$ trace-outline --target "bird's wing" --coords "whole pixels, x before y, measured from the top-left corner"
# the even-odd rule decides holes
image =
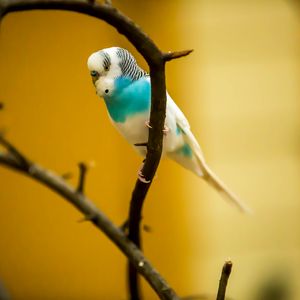
[[[167,107],[171,114],[175,117],[176,121],[176,122],[181,128],[182,129],[190,129],[190,126],[187,120],[187,119],[183,113],[176,104],[171,97],[167,93]]]
[[[176,104],[168,94],[168,108],[170,112],[175,116],[176,121],[176,125],[180,127],[180,128],[184,134],[184,141],[189,145],[193,152],[197,162],[198,167],[201,169],[201,173],[195,172],[197,174],[202,176],[206,181],[228,200],[233,204],[237,206],[242,212],[251,212],[251,210],[235,195],[209,167],[206,162],[199,144],[191,131],[190,126],[186,118],[182,112]]]
[[[173,100],[168,94],[167,97],[167,104],[169,112],[174,116],[176,121],[176,125],[185,133],[186,139],[185,137],[185,142],[190,146],[194,153],[201,157],[201,158],[204,162],[204,159],[202,151],[196,139],[191,131],[189,122],[183,113]]]

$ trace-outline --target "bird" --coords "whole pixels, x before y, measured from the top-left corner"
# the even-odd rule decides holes
[[[148,140],[149,129],[152,126],[149,124],[151,101],[151,84],[150,75],[137,64],[136,60],[128,50],[120,47],[110,47],[95,52],[90,55],[87,61],[87,66],[98,96],[104,99],[110,120],[114,126],[125,139],[145,158],[147,151],[145,144]],[[226,199],[236,206],[241,212],[250,212],[249,208],[235,195],[211,169],[206,162],[201,149],[191,130],[188,120],[180,109],[173,100],[166,90],[167,101],[166,104],[166,113],[163,140],[162,156],[170,158],[203,179]],[[138,176],[140,181],[147,183],[148,182],[140,171]]]

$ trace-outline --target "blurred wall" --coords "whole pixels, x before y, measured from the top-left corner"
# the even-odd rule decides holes
[[[266,285],[274,280],[292,295],[281,298],[270,298],[266,295],[260,299],[299,299],[299,255],[300,238],[299,225],[299,131],[300,127],[299,76],[299,12],[291,1],[201,1],[202,6],[196,1],[184,6],[182,18],[186,20],[183,31],[193,28],[194,42],[193,47],[201,51],[198,60],[199,68],[190,68],[189,97],[195,100],[188,117],[195,119],[195,125],[200,113],[202,125],[194,129],[201,138],[207,158],[214,168],[250,205],[254,211],[254,215],[250,217],[238,215],[232,210],[228,211],[226,203],[218,203],[217,195],[204,187],[204,198],[213,198],[199,209],[206,210],[201,223],[206,227],[204,236],[197,247],[197,241],[192,247],[202,253],[199,263],[195,262],[195,271],[200,274],[202,290],[209,287],[212,293],[216,285],[210,278],[216,278],[218,272],[217,268],[226,257],[231,257],[235,263],[233,275],[230,282],[230,294],[235,299],[257,299]],[[191,191],[191,199],[195,194],[194,183],[189,181],[188,185]],[[195,220],[197,218],[196,203],[190,206]],[[184,45],[190,43],[190,37],[182,33]],[[200,91],[201,98],[197,99]],[[200,85],[199,89],[193,88]]]
[[[234,270],[229,283],[228,295],[234,299],[259,300],[264,289],[271,281],[281,282],[277,286],[292,292],[290,299],[299,299],[299,288],[296,279],[299,275],[299,208],[299,13],[292,2],[280,0],[230,1],[207,0],[197,1],[119,1],[113,3],[138,23],[157,43],[163,50],[196,49],[189,57],[169,63],[167,67],[168,90],[187,116],[211,166],[254,210],[253,216],[241,215],[194,175],[169,161],[163,161],[146,203],[144,213],[144,223],[152,227],[152,233],[144,233],[144,252],[180,295],[216,293],[222,263],[229,257],[234,261]],[[34,160],[60,174],[71,171],[75,176],[69,181],[76,185],[77,161],[95,162],[95,167],[89,171],[86,187],[87,195],[118,225],[126,219],[130,196],[141,160],[110,125],[103,102],[96,97],[86,66],[86,58],[95,50],[117,45],[127,48],[134,53],[143,67],[147,68],[145,63],[129,43],[112,28],[100,21],[73,13],[47,11],[10,14],[1,24],[0,39],[0,98],[5,104],[5,109],[0,112],[0,128],[6,128],[10,139]],[[8,170],[0,168],[0,194],[1,198],[0,221],[0,278],[14,299],[126,299],[125,259],[111,243],[88,223],[79,224],[80,214],[59,197],[40,185]],[[145,299],[156,299],[154,293],[144,284]],[[283,274],[284,280],[276,273]]]

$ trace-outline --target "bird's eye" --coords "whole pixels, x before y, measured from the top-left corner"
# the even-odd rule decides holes
[[[109,70],[109,67],[107,66],[106,65],[104,69],[107,71]]]
[[[100,75],[99,74],[97,71],[94,70],[90,72],[90,73],[92,77],[96,77]]]

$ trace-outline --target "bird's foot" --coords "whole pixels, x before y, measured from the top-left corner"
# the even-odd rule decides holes
[[[164,124],[163,134],[166,135],[167,135],[170,130],[170,128],[165,125]],[[148,121],[145,122],[146,127],[150,128],[150,129],[154,128],[150,125],[150,122]]]
[[[165,125],[164,124],[163,134],[166,135],[167,135],[170,130],[170,128]]]
[[[138,178],[141,182],[145,183],[149,183],[152,181],[150,180],[146,180],[144,174],[143,176],[142,169],[143,169],[145,160],[144,160],[138,172]]]
[[[150,125],[150,121],[145,121],[146,128],[147,127],[150,129],[154,128]]]
[[[146,183],[146,184],[151,182],[151,180],[146,180],[143,174],[141,173],[143,172],[139,172],[138,174],[138,178],[141,182]]]

